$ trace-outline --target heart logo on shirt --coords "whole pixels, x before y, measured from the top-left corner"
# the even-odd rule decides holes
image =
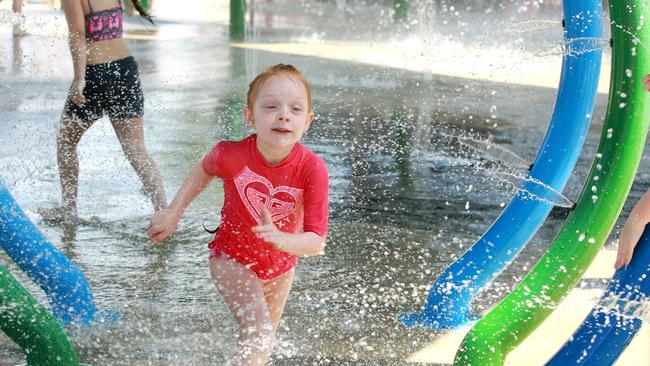
[[[253,218],[258,224],[261,223],[261,214],[265,208],[268,210],[274,222],[290,215],[299,205],[302,201],[304,190],[286,186],[282,186],[274,187],[268,179],[251,171],[246,165],[239,174],[233,179],[240,198]]]

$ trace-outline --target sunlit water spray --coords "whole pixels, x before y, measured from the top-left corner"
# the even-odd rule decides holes
[[[525,197],[538,200],[544,202],[557,206],[569,208],[573,207],[573,202],[548,185],[530,176],[523,177],[516,174],[500,171],[488,171],[487,172],[501,181],[508,183],[514,187],[519,192],[523,193]]]
[[[517,191],[523,193],[526,198],[534,199],[549,203],[555,206],[570,208],[573,207],[573,202],[556,190],[548,185],[532,177],[498,170],[488,169],[484,167],[479,167],[479,169],[484,170],[491,176],[511,186]],[[460,144],[480,153],[493,161],[503,163],[509,167],[528,170],[531,164],[515,153],[488,140],[479,140],[469,137],[457,137],[457,140]]]
[[[641,41],[636,34],[636,32],[626,29],[623,25],[617,24],[615,20],[614,22],[607,14],[604,18],[604,19],[609,21],[612,26],[617,28],[627,34],[631,36],[635,45],[638,45],[646,49],[646,48],[645,44],[641,42]],[[642,15],[641,18],[641,22],[639,22],[639,29],[644,26],[643,17]],[[637,52],[633,49],[632,48],[631,52],[636,53]]]
[[[0,10],[0,24],[7,24],[14,25],[19,24],[20,20],[20,13],[16,13],[12,11],[6,10]]]
[[[475,150],[493,160],[502,162],[512,167],[516,168],[527,169],[530,167],[530,163],[525,160],[515,153],[507,149],[488,140],[483,140],[483,141],[465,137],[458,137],[457,139],[460,144]]]
[[[513,23],[505,29],[505,33],[515,34],[528,33],[545,30],[554,29],[561,26],[561,22],[556,20],[542,19],[531,19]]]
[[[628,319],[637,318],[646,322],[650,321],[650,298],[646,297],[640,298],[642,299],[632,300],[616,296],[612,296],[605,299],[601,300],[597,307],[604,312],[607,312],[611,310],[615,311],[620,314],[623,319]]]
[[[593,37],[578,37],[566,40],[550,47],[544,49],[535,54],[537,56],[541,57],[556,56],[576,56],[600,50],[609,47],[609,41],[608,39]]]

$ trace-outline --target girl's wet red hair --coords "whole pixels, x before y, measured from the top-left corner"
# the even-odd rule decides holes
[[[306,80],[301,72],[291,64],[276,64],[264,70],[249,84],[249,88],[247,94],[247,107],[252,110],[255,101],[263,84],[272,76],[281,75],[286,76],[302,83],[306,90],[308,105],[308,111],[311,111],[312,101],[311,90]]]

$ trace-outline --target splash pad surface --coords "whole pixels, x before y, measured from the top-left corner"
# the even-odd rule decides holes
[[[170,192],[175,190],[189,167],[183,161],[196,161],[217,138],[236,138],[246,132],[224,122],[231,107],[237,107],[249,76],[268,63],[291,62],[302,68],[314,88],[318,119],[304,142],[332,163],[332,231],[327,256],[302,262],[281,330],[276,364],[404,364],[406,357],[443,335],[395,328],[394,314],[416,306],[430,285],[430,277],[460,255],[497,215],[514,192],[476,168],[491,163],[463,150],[447,136],[486,137],[488,129],[495,133],[495,141],[531,161],[547,127],[559,75],[559,65],[547,66],[554,81],[547,87],[523,77],[518,85],[472,77],[460,63],[454,75],[359,61],[351,57],[335,60],[335,53],[313,56],[230,46],[223,25],[160,23],[158,35],[145,33],[139,26],[131,35],[131,48],[140,65],[147,103],[145,124],[147,145],[160,166]],[[81,267],[91,283],[99,307],[116,309],[126,316],[123,330],[100,329],[91,339],[77,338],[80,361],[95,364],[119,364],[118,354],[126,356],[131,364],[167,364],[179,360],[201,365],[226,359],[233,347],[234,324],[209,279],[201,221],[214,222],[220,202],[220,188],[216,184],[190,209],[173,244],[153,249],[143,235],[151,211],[127,162],[120,159],[120,149],[106,120],[94,126],[81,144],[81,214],[96,225],[80,226],[73,241],[58,227],[44,227],[47,236]],[[16,198],[23,202],[28,216],[37,221],[36,209],[53,205],[59,199],[54,154],[56,125],[71,75],[68,52],[63,38],[34,35],[15,43],[8,34],[2,34],[3,121],[11,121],[1,127],[0,165]],[[475,305],[483,312],[507,292],[544,251],[544,245],[554,234],[554,227],[545,227],[522,256]],[[281,13],[272,29],[251,44],[293,43],[280,39],[284,33]],[[2,339],[0,354],[8,362],[21,363],[20,354],[10,342]],[[568,191],[577,189],[591,161],[579,160],[576,177],[569,181]],[[514,12],[507,15],[493,14],[481,18],[505,23],[532,17]],[[408,61],[410,55],[386,46],[385,59]],[[333,44],[341,40],[357,48],[359,40],[324,35],[320,38]],[[299,31],[322,33],[320,26],[301,19]],[[595,124],[602,124],[604,96],[599,95]],[[479,47],[473,44],[466,49],[469,53],[495,49],[492,44]],[[539,51],[561,38],[560,26]],[[586,148],[595,151],[596,135],[587,136]],[[498,41],[505,50],[516,50],[518,44]],[[417,36],[433,44],[428,29]],[[535,46],[538,40],[524,37],[524,45]],[[314,42],[301,41],[307,51]],[[632,188],[637,197],[645,187]],[[641,171],[650,171],[644,158]],[[418,274],[427,265],[432,273]],[[55,68],[50,60],[63,60]],[[325,16],[338,10],[323,9]],[[516,67],[499,64],[494,69]],[[400,135],[408,142],[398,145]],[[93,168],[99,161],[103,170]],[[407,160],[398,154],[407,151]]]

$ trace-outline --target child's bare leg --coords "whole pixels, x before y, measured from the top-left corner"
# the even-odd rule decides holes
[[[274,328],[266,301],[263,283],[251,269],[223,255],[212,260],[210,266],[212,277],[239,326],[238,344],[239,348],[237,365],[246,366],[260,366],[264,365],[272,353],[275,343],[275,335]]]
[[[13,0],[12,7],[12,11],[18,13],[22,12],[22,4],[23,0]]]
[[[145,192],[151,200],[155,211],[159,211],[167,206],[167,201],[165,191],[160,172],[155,162],[150,156],[146,150],[144,142],[143,118],[121,119],[111,118],[111,122],[113,126],[124,152],[131,165],[132,165],[143,184]]]
[[[57,159],[59,170],[60,181],[62,192],[62,206],[59,213],[54,213],[53,217],[61,215],[64,219],[72,216],[76,216],[77,210],[78,177],[79,173],[79,166],[77,150],[78,143],[83,135],[94,121],[80,121],[72,118],[64,112],[61,116],[57,138]]]
[[[265,299],[268,305],[270,315],[273,325],[273,329],[277,330],[288,296],[292,286],[294,275],[294,270],[291,270],[278,278],[264,283],[263,287],[264,289]]]

